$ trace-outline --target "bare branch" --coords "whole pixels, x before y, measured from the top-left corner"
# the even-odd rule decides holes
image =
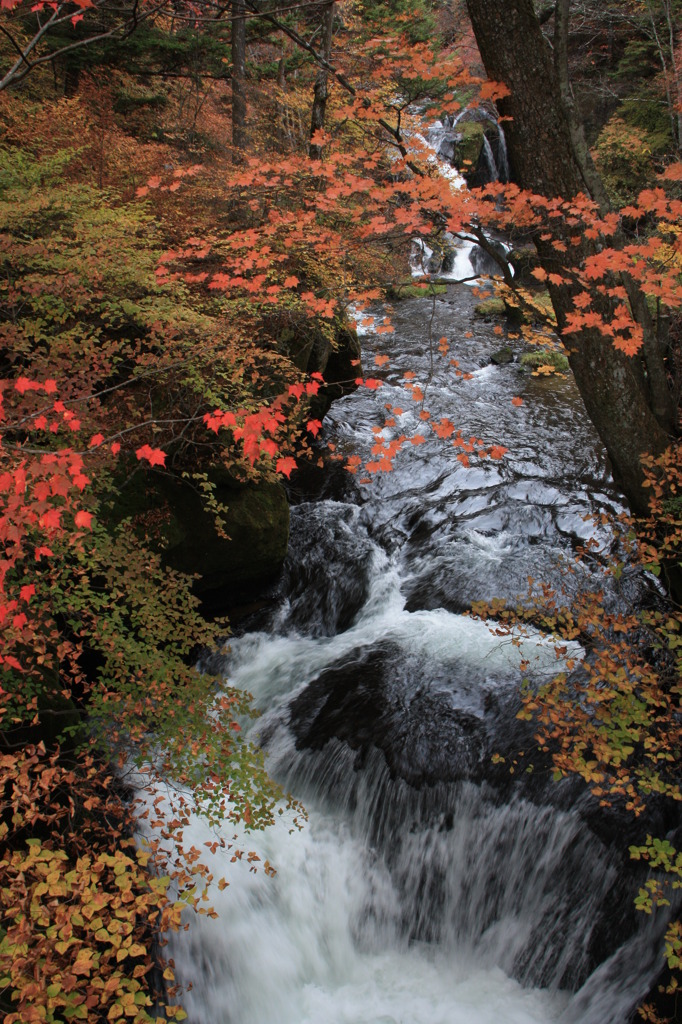
[[[111,13],[124,13],[125,20],[109,29],[72,42],[34,57],[29,60],[29,56],[48,32],[58,26],[71,21],[74,13],[70,10],[66,12],[64,4],[58,5],[47,20],[41,24],[33,37],[23,49],[19,47],[5,28],[0,26],[3,32],[13,43],[20,55],[8,72],[0,80],[0,92],[19,83],[35,68],[63,55],[102,40],[112,38],[127,39],[142,21],[148,21],[168,6],[168,0],[163,0],[140,15],[138,0],[134,1],[132,8],[118,9],[102,4],[97,10],[107,9]]]

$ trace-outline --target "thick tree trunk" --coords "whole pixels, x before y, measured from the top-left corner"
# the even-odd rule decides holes
[[[324,127],[328,94],[328,72],[325,67],[319,66],[314,87],[314,98],[311,119],[311,140],[316,132]],[[322,18],[322,55],[328,63],[331,58],[335,2],[330,2],[323,11]],[[323,147],[311,141],[309,149],[310,159],[321,159]]]
[[[565,105],[557,72],[531,0],[467,0],[469,13],[481,56],[489,78],[505,83],[512,93],[497,103],[502,116],[511,118],[505,128],[513,177],[523,187],[539,195],[569,199],[581,192],[594,195],[582,161],[576,153],[569,112]],[[616,479],[636,512],[646,512],[649,497],[642,483],[641,456],[645,453],[659,454],[671,441],[652,410],[649,380],[641,358],[621,355],[608,339],[592,329],[566,336],[570,364],[587,410],[609,454]],[[569,286],[549,286],[560,332],[572,307],[573,291]],[[548,270],[556,271],[557,255],[550,242],[536,241],[540,260]],[[575,257],[583,257],[588,253],[587,244]],[[608,305],[601,314],[609,315]]]
[[[246,123],[246,114],[247,110],[245,85],[246,81],[246,14],[244,0],[232,0],[231,30],[232,34],[232,132],[233,162],[239,162],[241,155],[247,144]]]

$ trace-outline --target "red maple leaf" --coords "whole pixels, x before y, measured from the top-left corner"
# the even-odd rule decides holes
[[[501,445],[496,445],[491,448],[488,453],[492,459],[501,459],[508,450],[507,448]]]
[[[75,514],[74,519],[75,525],[80,528],[90,528],[93,515],[85,510],[80,510]]]
[[[136,450],[136,455],[138,460],[146,460],[152,465],[165,465],[166,453],[159,449],[153,449],[147,444],[146,444]]]
[[[289,478],[293,470],[297,468],[295,460],[291,457],[285,457],[277,460],[276,467],[277,472]]]

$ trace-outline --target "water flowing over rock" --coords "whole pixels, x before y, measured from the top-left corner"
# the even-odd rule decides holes
[[[470,187],[480,186],[493,181],[507,182],[511,180],[511,174],[504,130],[496,115],[482,107],[464,109],[456,115],[447,115],[430,126],[427,133],[427,140],[438,160],[461,170]]]
[[[547,761],[533,746],[532,725],[518,721],[520,665],[533,686],[555,673],[558,658],[551,642],[532,635],[515,646],[464,613],[474,600],[524,593],[529,566],[537,578],[576,588],[603,581],[598,561],[619,541],[607,525],[586,520],[587,513],[619,511],[604,456],[570,380],[547,381],[520,374],[515,363],[493,367],[489,357],[500,345],[493,326],[477,319],[467,342],[475,299],[468,289],[450,289],[442,298],[404,300],[394,312],[395,335],[366,337],[373,351],[390,356],[379,395],[362,390],[334,405],[324,427],[337,449],[369,455],[375,425],[386,435],[424,431],[418,407],[404,392],[403,373],[409,368],[427,394],[432,417],[448,415],[472,433],[510,448],[503,461],[464,468],[454,448],[435,438],[399,454],[395,468],[368,487],[343,474],[340,486],[321,496],[299,492],[291,514],[292,535],[281,602],[262,617],[259,628],[233,640],[224,666],[231,682],[252,692],[263,714],[254,728],[274,776],[306,803],[311,819],[300,833],[283,807],[282,822],[262,835],[242,835],[235,840],[278,869],[273,879],[218,850],[210,865],[216,877],[227,876],[228,889],[209,893],[220,919],[197,919],[170,943],[180,979],[194,983],[184,999],[192,1024],[622,1024],[650,986],[661,952],[662,924],[633,911],[640,877],[627,858],[625,826],[615,813],[610,820],[576,781],[553,784]],[[595,541],[594,561],[564,579],[559,562],[588,539]],[[434,335],[449,338],[449,358],[432,361],[424,326],[427,308]],[[617,606],[645,584],[635,577],[628,593],[616,579],[606,583],[604,601]],[[191,827],[192,842],[200,849],[212,836],[198,820]],[[472,378],[464,382],[452,376],[451,355]],[[404,408],[388,426],[386,403]],[[576,644],[568,653],[577,661],[584,655]],[[523,407],[510,402],[521,391]]]

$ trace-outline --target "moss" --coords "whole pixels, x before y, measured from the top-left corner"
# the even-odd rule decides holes
[[[391,285],[387,290],[387,297],[393,300],[399,300],[409,298],[415,298],[426,297],[436,294],[443,294],[447,292],[447,285],[443,283],[429,282],[427,287],[416,285],[411,280]]]
[[[539,349],[527,352],[521,355],[520,360],[521,365],[533,368],[550,365],[560,371],[566,371],[570,367],[566,355],[559,351],[546,349]]]
[[[476,305],[474,311],[474,316],[484,319],[490,319],[506,315],[507,311],[507,307],[502,298],[495,297],[484,301]]]
[[[456,145],[454,161],[457,167],[461,169],[473,169],[477,164],[483,143],[485,127],[483,123],[476,121],[465,121],[459,123],[456,130],[461,136]]]

